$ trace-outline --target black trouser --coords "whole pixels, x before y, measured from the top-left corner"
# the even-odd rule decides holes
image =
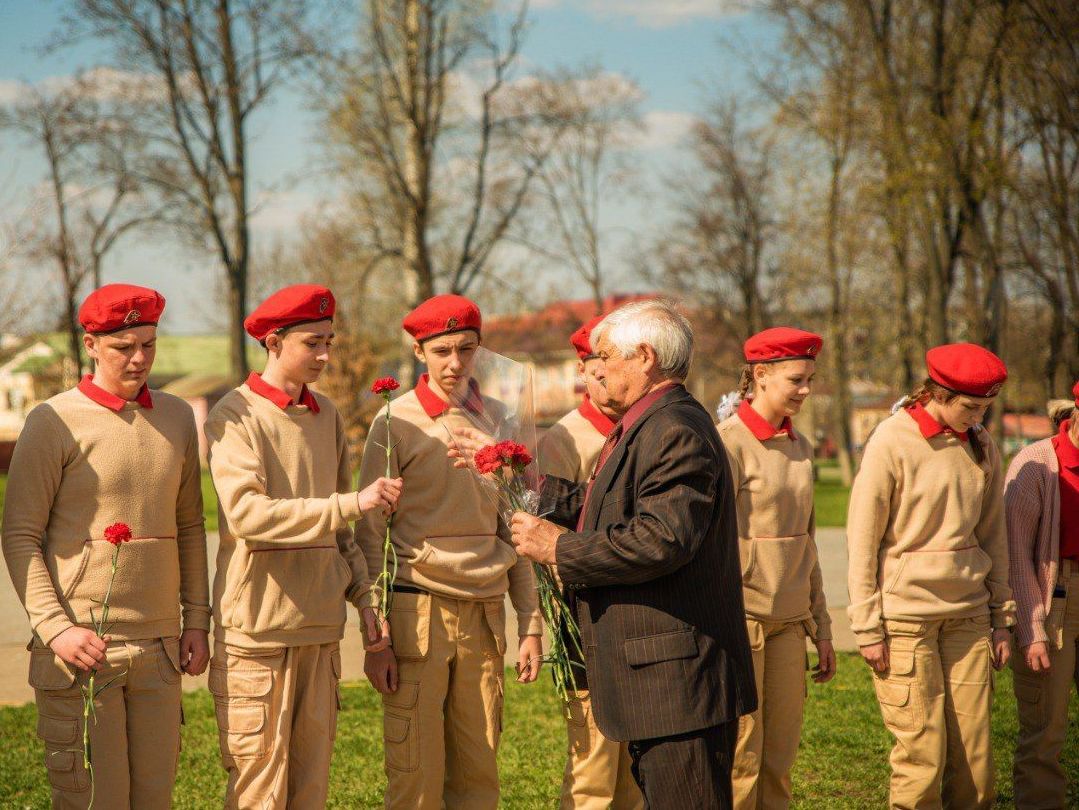
[[[727,810],[733,807],[731,775],[738,725],[736,721],[679,735],[630,742],[628,747],[632,760],[632,773],[644,796],[648,810]]]

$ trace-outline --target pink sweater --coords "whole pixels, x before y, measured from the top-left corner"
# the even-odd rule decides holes
[[[1016,455],[1009,467],[1005,481],[1005,505],[1009,552],[1009,580],[1017,605],[1017,639],[1020,647],[1049,640],[1044,627],[1059,569],[1059,534],[1060,522],[1059,465],[1050,437],[1027,446]]]

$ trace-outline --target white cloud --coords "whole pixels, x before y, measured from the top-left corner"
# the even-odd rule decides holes
[[[611,19],[628,18],[638,25],[650,28],[659,28],[675,26],[699,19],[713,19],[740,14],[748,10],[760,0],[583,0],[584,8],[593,15],[607,20]],[[530,5],[535,8],[551,8],[561,5],[578,4],[581,0],[534,0]]]
[[[677,146],[683,141],[696,121],[696,117],[689,113],[672,110],[654,110],[645,114],[644,119],[645,128],[636,145],[642,149],[659,149]]]
[[[251,218],[251,226],[261,231],[294,232],[298,231],[304,217],[319,210],[322,203],[309,193],[302,191],[288,190],[286,191],[262,191],[257,194]]]
[[[25,92],[26,86],[21,82],[13,80],[0,79],[0,105],[14,104],[20,100]]]

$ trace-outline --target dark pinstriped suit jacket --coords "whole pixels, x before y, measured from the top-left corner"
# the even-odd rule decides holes
[[[731,721],[755,709],[757,703],[743,607],[736,518],[731,478],[723,446],[707,411],[680,385],[661,397],[632,425],[613,450],[594,482],[581,532],[566,532],[557,541],[557,562],[560,578],[576,599],[594,715],[599,729],[610,739],[622,741],[651,739],[689,732]],[[542,508],[556,524],[576,526],[586,487],[550,476],[544,484]]]

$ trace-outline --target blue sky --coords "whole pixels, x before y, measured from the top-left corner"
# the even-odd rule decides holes
[[[532,0],[530,14],[531,26],[524,49],[526,64],[543,68],[589,63],[636,81],[646,94],[644,106],[650,131],[639,152],[646,181],[639,199],[619,202],[611,207],[611,218],[626,230],[639,232],[655,224],[656,212],[648,193],[679,159],[681,135],[704,101],[704,85],[737,92],[747,85],[742,53],[765,53],[777,46],[777,30],[757,13],[734,10],[732,0]],[[253,191],[263,205],[256,221],[255,239],[261,243],[287,237],[298,217],[335,192],[328,180],[313,174],[312,134],[317,121],[304,107],[299,91],[287,90],[254,121],[252,152]],[[216,272],[211,258],[159,239],[152,245],[145,240],[121,243],[108,261],[106,281],[125,280],[157,286],[170,301],[164,325],[176,331],[195,332],[211,330],[220,319],[206,293]],[[8,0],[0,5],[0,103],[10,100],[19,82],[36,82],[73,73],[101,62],[102,46],[86,42],[43,57],[38,48],[58,26],[64,3],[53,0]],[[0,225],[24,214],[45,169],[36,151],[0,132]],[[34,289],[56,288],[52,275]],[[720,41],[736,43],[738,53],[720,45]]]

